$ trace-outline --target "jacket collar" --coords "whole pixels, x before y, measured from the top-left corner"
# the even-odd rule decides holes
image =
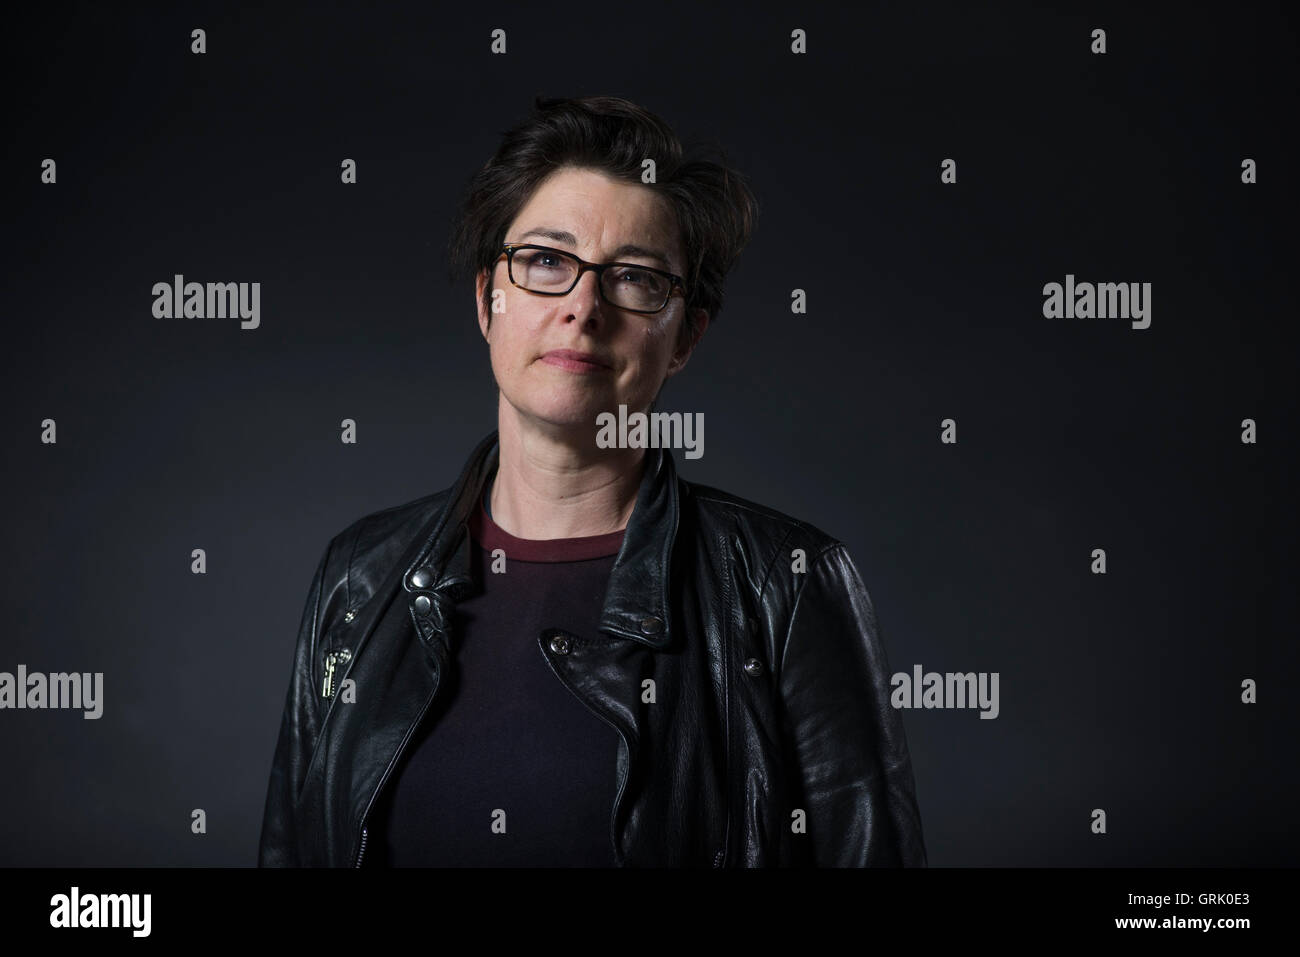
[[[662,448],[646,449],[645,465],[635,504],[609,578],[599,625],[604,632],[641,642],[655,649],[663,649],[671,643],[669,583],[671,558],[680,519],[679,491],[675,466],[670,450]],[[403,586],[411,593],[431,591],[453,602],[469,595],[473,587],[470,566],[472,552],[467,523],[473,509],[477,508],[487,481],[497,468],[499,452],[498,432],[494,430],[475,448],[433,523],[432,534],[403,575]]]

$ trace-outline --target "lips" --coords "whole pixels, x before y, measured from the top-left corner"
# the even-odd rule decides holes
[[[542,357],[543,361],[566,367],[586,367],[592,369],[607,369],[611,368],[610,364],[596,355],[568,349],[557,349],[547,353]]]

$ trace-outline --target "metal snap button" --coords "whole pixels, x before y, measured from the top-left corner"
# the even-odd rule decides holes
[[[752,677],[756,677],[762,674],[763,669],[761,664],[757,658],[749,658],[744,663],[743,667],[746,673]]]
[[[641,632],[646,635],[652,635],[660,633],[663,627],[663,622],[658,617],[650,617],[641,621],[640,626]]]
[[[565,655],[569,654],[571,649],[569,639],[562,635],[555,635],[550,639],[549,646],[552,652],[559,655]]]
[[[429,614],[432,604],[430,598],[424,595],[420,595],[414,600],[413,605],[417,614],[424,615]]]
[[[355,619],[356,614],[355,610],[348,610],[344,617],[344,622],[350,622]]]
[[[430,583],[432,576],[427,568],[421,568],[414,573],[411,577],[411,583],[414,588],[421,589],[427,587]]]

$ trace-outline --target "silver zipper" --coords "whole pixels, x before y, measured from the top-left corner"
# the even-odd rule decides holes
[[[340,677],[346,670],[347,663],[352,659],[351,651],[345,647],[331,652],[325,657],[325,670],[321,696],[328,698],[332,697],[337,689],[335,682],[336,675]]]
[[[434,686],[419,715],[415,721],[408,729],[399,747],[386,768],[368,802],[361,819],[361,831],[359,849],[353,868],[360,868],[365,851],[368,832],[366,825],[366,820],[377,796],[382,789],[396,763],[416,729],[420,726],[429,707],[436,695],[440,682],[441,673],[436,671]]]

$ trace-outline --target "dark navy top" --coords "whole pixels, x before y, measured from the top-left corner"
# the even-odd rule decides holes
[[[556,626],[581,637],[601,637],[596,628],[610,571],[625,533],[557,540],[525,540],[509,535],[491,520],[487,493],[467,524],[473,544],[471,564],[478,592],[455,605],[452,664],[443,675],[435,699],[376,803],[371,832],[378,853],[372,864],[394,866],[614,866],[610,819],[616,790],[617,731],[584,705],[553,673],[538,642],[541,631]],[[505,551],[505,573],[492,573],[492,550]]]

